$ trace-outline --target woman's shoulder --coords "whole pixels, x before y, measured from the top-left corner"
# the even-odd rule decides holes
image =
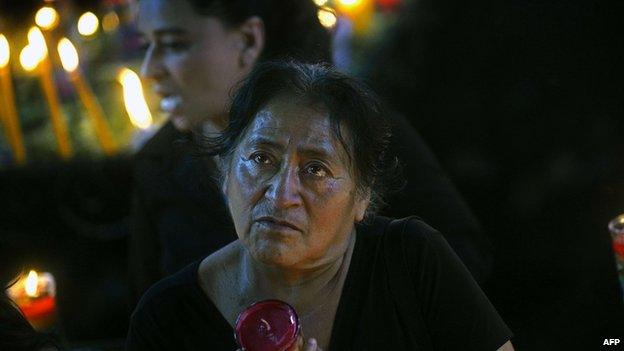
[[[156,306],[160,309],[176,302],[180,298],[192,294],[197,285],[197,271],[200,260],[190,264],[181,270],[159,281],[150,287],[144,294],[137,305],[134,313],[150,311]]]
[[[204,258],[198,266],[198,270],[199,284],[203,286],[210,285],[210,281],[217,280],[224,275],[228,275],[233,272],[238,265],[242,251],[242,246],[238,240],[236,240]]]
[[[214,301],[219,296],[219,292],[222,292],[224,288],[232,288],[238,279],[238,268],[243,248],[239,241],[240,240],[236,240],[203,259],[198,268],[199,284],[204,292]]]
[[[366,224],[358,226],[358,240],[361,240],[361,246],[366,247],[372,252],[377,252],[387,258],[391,255],[400,255],[412,271],[417,268],[426,269],[430,263],[441,259],[445,261],[455,259],[455,254],[450,247],[440,232],[430,226],[417,216],[411,216],[399,219],[377,216]],[[381,251],[376,248],[383,248]]]
[[[198,270],[199,284],[202,291],[226,319],[228,323],[233,324],[238,311],[237,307],[239,298],[238,294],[231,292],[239,291],[240,277],[239,271],[242,253],[244,249],[238,240],[237,240],[205,258],[201,263]]]
[[[432,241],[444,240],[443,236],[435,229],[430,226],[417,216],[411,216],[397,219],[381,216],[377,216],[363,224],[358,225],[358,232],[366,236],[380,238],[386,235],[391,239],[401,240],[407,244],[416,245],[421,245],[427,242]]]
[[[230,326],[224,322],[221,315],[210,299],[207,299],[198,282],[198,270],[201,262],[199,260],[155,284],[143,296],[132,316],[127,341],[127,350],[171,350],[175,349],[186,350],[196,349],[197,345],[208,345],[203,349],[217,349],[213,345],[220,344],[227,345],[231,349],[235,348],[232,342],[226,335],[231,335]]]

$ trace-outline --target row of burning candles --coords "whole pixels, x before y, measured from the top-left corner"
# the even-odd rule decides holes
[[[35,26],[28,31],[28,45],[24,47],[19,56],[22,67],[29,72],[36,72],[48,106],[49,114],[61,157],[66,160],[71,157],[73,152],[69,139],[66,125],[62,115],[59,99],[54,85],[52,63],[49,57],[46,39],[40,29]],[[92,90],[86,81],[79,67],[79,59],[77,50],[68,38],[63,37],[58,43],[57,48],[61,63],[82,102],[94,128],[100,145],[106,155],[112,155],[116,153],[118,148],[110,131],[102,108]],[[0,116],[5,125],[6,133],[17,163],[23,165],[26,161],[26,154],[23,141],[16,107],[9,63],[10,57],[10,48],[7,38],[0,32]],[[123,87],[124,103],[132,123],[139,128],[144,129],[149,127],[152,122],[152,117],[144,97],[140,79],[132,70],[124,68],[119,75],[119,81]]]

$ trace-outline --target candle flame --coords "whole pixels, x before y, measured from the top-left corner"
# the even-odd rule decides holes
[[[125,68],[119,73],[118,80],[123,87],[123,91],[124,103],[132,124],[141,129],[146,129],[150,127],[153,121],[151,113],[146,103],[140,79],[136,73],[129,69]]]
[[[354,7],[359,5],[362,1],[363,0],[338,0],[338,1],[342,6],[349,7]]]
[[[328,0],[313,0],[314,3],[319,7],[325,6],[327,4]]]
[[[37,67],[41,60],[40,53],[37,53],[36,49],[30,45],[26,45],[22,50],[19,57],[20,63],[24,69],[24,70],[29,71],[33,71]]]
[[[99,20],[95,14],[91,12],[86,12],[79,18],[77,26],[78,31],[81,35],[86,36],[90,36],[94,34],[97,30],[99,25]]]
[[[53,7],[45,6],[38,10],[35,16],[35,23],[40,27],[45,30],[49,30],[54,29],[57,25],[59,21],[59,17],[57,12]]]
[[[63,68],[68,72],[72,72],[76,70],[79,64],[79,59],[78,54],[76,49],[69,39],[63,37],[59,42],[57,47]]]
[[[10,49],[8,41],[4,35],[0,33],[0,68],[4,68],[8,64],[10,56]]]
[[[324,27],[330,29],[328,28],[333,28],[336,24],[337,23],[337,19],[336,15],[332,9],[325,7],[323,7],[318,10],[317,15],[320,24]]]
[[[44,58],[47,53],[47,46],[42,32],[38,27],[32,26],[28,32],[28,37],[29,45],[35,48],[36,52],[40,54],[41,59],[40,60]]]
[[[105,15],[102,21],[102,26],[105,32],[110,32],[114,30],[119,26],[120,20],[116,12],[112,11]]]
[[[29,273],[24,286],[26,294],[30,297],[35,297],[37,296],[38,276],[37,272],[33,270],[32,269]]]

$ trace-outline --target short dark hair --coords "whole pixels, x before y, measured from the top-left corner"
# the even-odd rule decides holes
[[[265,27],[265,46],[259,61],[272,60],[288,56],[307,62],[331,62],[331,42],[329,32],[321,26],[317,17],[317,6],[310,0],[187,0],[199,14],[218,17],[227,25],[239,25],[252,16],[258,16],[263,20]]]
[[[366,215],[374,214],[383,203],[383,195],[387,189],[388,181],[397,169],[397,161],[386,158],[386,152],[390,136],[390,131],[385,112],[380,101],[374,93],[362,83],[324,64],[309,64],[293,61],[269,61],[258,65],[247,78],[235,94],[230,112],[228,125],[218,138],[207,139],[208,145],[203,145],[209,155],[219,155],[226,168],[230,163],[232,155],[249,125],[260,110],[273,100],[284,96],[302,99],[312,107],[322,105],[328,112],[333,131],[345,150],[353,168],[357,188],[361,194],[370,190],[371,202]],[[348,138],[344,138],[341,132],[342,127],[349,131]]]

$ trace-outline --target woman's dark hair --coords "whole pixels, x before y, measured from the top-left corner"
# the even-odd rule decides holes
[[[396,161],[387,162],[386,151],[390,136],[389,128],[382,105],[374,93],[357,80],[345,75],[326,65],[318,64],[308,64],[292,61],[270,61],[258,65],[247,78],[234,96],[229,116],[229,124],[220,136],[214,139],[208,139],[208,145],[204,145],[207,154],[220,156],[226,172],[233,153],[245,132],[257,113],[274,99],[285,97],[303,101],[311,107],[321,106],[328,112],[333,131],[348,155],[360,195],[370,191],[372,201],[366,215],[374,214],[382,203],[382,196],[388,185],[389,176],[396,173]],[[348,131],[347,138],[342,134],[344,130]]]
[[[317,8],[311,0],[185,0],[190,2],[194,9],[202,15],[215,16],[231,26],[239,25],[252,16],[258,16],[263,20],[265,27],[265,46],[259,61],[272,60],[288,56],[307,62],[331,62],[330,35],[320,24],[317,17]]]

